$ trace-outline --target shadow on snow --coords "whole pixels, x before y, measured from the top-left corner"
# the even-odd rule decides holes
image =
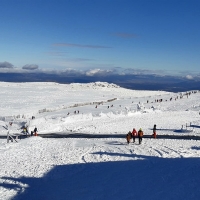
[[[11,200],[22,200],[26,199],[33,200],[83,200],[88,200],[92,199],[101,200],[108,200],[113,199],[117,200],[128,199],[136,199],[145,200],[149,199],[158,200],[174,200],[191,199],[195,200],[199,199],[200,193],[199,184],[200,186],[200,158],[165,158],[130,154],[103,152],[95,152],[94,155],[102,157],[105,156],[109,157],[118,156],[133,159],[126,161],[119,161],[92,163],[84,163],[64,165],[55,166],[41,178],[27,177],[14,178],[12,177],[2,177],[6,181],[0,184],[4,188],[17,190],[18,194]],[[23,193],[21,186],[19,183],[29,184]],[[6,184],[5,182],[10,180],[16,184]]]
[[[190,125],[191,126],[189,127],[200,128],[200,126],[196,125]]]
[[[125,140],[126,134],[95,134],[77,133],[50,133],[48,134],[39,134],[40,137],[45,138],[89,138],[87,139],[94,138],[124,138]],[[193,140],[200,140],[200,136],[196,135],[195,135],[188,130],[176,130],[173,132],[180,133],[180,134],[173,135],[163,134],[159,135],[159,132],[157,135],[157,139],[176,139]],[[18,138],[20,139],[24,139],[28,137],[30,137],[26,135],[22,135]],[[144,135],[143,138],[152,138],[152,135]],[[0,139],[5,139],[8,137],[6,136],[0,136]],[[186,134],[187,134],[188,132],[188,135],[183,135]],[[181,134],[182,132],[183,134]]]

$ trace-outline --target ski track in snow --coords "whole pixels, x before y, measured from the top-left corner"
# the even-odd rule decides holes
[[[51,170],[54,166],[77,163],[94,163],[115,161],[138,160],[145,159],[149,157],[175,158],[194,157],[198,156],[198,152],[195,153],[195,150],[191,150],[191,146],[199,146],[198,140],[189,142],[184,140],[180,142],[175,140],[172,142],[177,144],[175,149],[170,140],[161,140],[157,141],[152,139],[143,139],[142,145],[138,145],[138,141],[135,143],[126,144],[123,139],[116,140],[110,139],[89,139],[85,141],[84,139],[43,139],[39,137],[33,137],[20,142],[22,143],[13,143],[5,144],[5,146],[10,146],[10,148],[5,148],[5,152],[1,154],[1,177],[17,177],[21,176],[30,177],[42,177]],[[9,194],[16,195],[16,192],[23,192],[28,185],[21,183],[2,178],[4,179],[0,179],[1,183],[14,184],[18,184],[22,188],[7,191],[1,188],[0,195],[6,195],[4,199],[9,199]],[[149,163],[148,167],[156,164],[156,160],[154,159]],[[6,166],[10,166],[8,170]],[[83,168],[79,170],[85,170]]]

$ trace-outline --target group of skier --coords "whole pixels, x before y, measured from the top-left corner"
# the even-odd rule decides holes
[[[130,131],[127,133],[126,138],[128,145],[130,142],[132,137],[133,141],[134,144],[135,142],[135,138],[138,137],[139,143],[140,145],[142,141],[142,139],[144,134],[142,129],[141,127],[137,133],[137,131],[134,127],[131,133],[131,131]],[[153,128],[153,132],[152,137],[155,138],[157,137],[156,132],[156,123]]]

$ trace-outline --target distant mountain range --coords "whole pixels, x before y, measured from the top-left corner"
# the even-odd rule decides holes
[[[54,73],[56,74],[41,73],[43,72],[37,73],[0,73],[0,81],[9,82],[55,82],[64,84],[65,83],[69,84],[70,83],[84,83],[95,82],[99,81],[104,82],[113,83],[125,88],[137,90],[160,90],[172,92],[180,92],[192,90],[200,90],[200,79],[187,79],[182,77],[176,76],[170,76],[148,75],[122,75],[114,74],[103,76],[97,75],[89,76],[78,74],[61,74]]]

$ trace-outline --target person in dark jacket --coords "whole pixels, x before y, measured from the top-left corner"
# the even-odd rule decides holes
[[[131,131],[129,131],[126,136],[127,143],[129,144],[131,139]]]
[[[140,143],[141,145],[143,134],[143,132],[141,128],[140,128],[138,132],[139,145]]]
[[[34,131],[34,135],[37,136],[38,135],[37,132],[37,128],[35,126]]]
[[[152,137],[153,136],[155,139],[157,137],[156,132],[156,124],[154,124],[153,131]]]

